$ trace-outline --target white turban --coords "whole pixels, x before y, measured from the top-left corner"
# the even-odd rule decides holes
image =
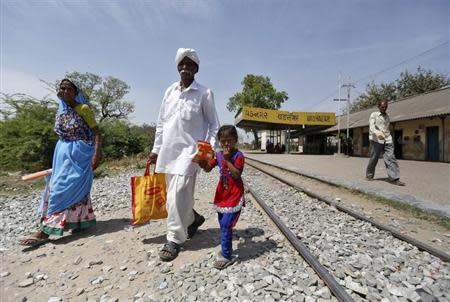
[[[187,57],[193,61],[199,66],[200,61],[196,51],[194,49],[186,48],[179,48],[178,50],[175,58],[176,66],[178,66],[181,61],[186,57]]]

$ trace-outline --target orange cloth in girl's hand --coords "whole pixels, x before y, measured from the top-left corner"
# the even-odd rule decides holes
[[[194,162],[199,162],[200,160],[204,160],[208,161],[212,159],[214,156],[214,152],[211,145],[207,142],[203,141],[198,141],[197,144],[197,152],[192,160]]]

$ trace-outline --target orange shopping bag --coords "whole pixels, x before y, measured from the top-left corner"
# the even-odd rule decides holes
[[[133,218],[132,223],[133,225],[146,223],[152,219],[161,219],[167,217],[166,204],[166,191],[165,174],[157,173],[150,174],[150,164],[148,162],[143,176],[131,176],[132,202],[132,210]]]

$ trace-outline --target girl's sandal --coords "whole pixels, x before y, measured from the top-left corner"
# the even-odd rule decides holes
[[[213,264],[214,268],[220,270],[224,269],[229,266],[234,262],[234,259],[228,259],[222,256],[221,252],[219,252],[216,259]]]

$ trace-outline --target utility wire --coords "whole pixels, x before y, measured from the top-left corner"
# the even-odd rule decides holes
[[[334,91],[324,98],[319,101],[318,103],[312,104],[311,105],[306,107],[305,109],[308,109],[316,106],[324,102],[335,95],[338,91],[338,89],[335,89]]]
[[[448,40],[444,42],[423,52],[402,61],[401,62],[386,68],[382,70],[377,72],[361,78],[353,82],[353,83],[357,83],[362,81],[368,78],[374,77],[380,74],[395,68],[406,63],[410,61],[426,54],[432,51],[445,45],[450,43],[450,40]],[[330,98],[335,95],[336,92],[338,92],[338,89],[335,89],[331,94],[322,99],[318,102],[307,107],[306,108],[306,109],[317,106],[326,101]]]
[[[432,51],[445,45],[450,43],[450,40],[448,40],[444,42],[419,54],[409,58],[394,65],[386,68],[380,71],[367,76],[361,78],[355,81],[354,83],[357,83],[368,78],[374,77],[380,74],[395,68],[408,62],[426,54]]]

